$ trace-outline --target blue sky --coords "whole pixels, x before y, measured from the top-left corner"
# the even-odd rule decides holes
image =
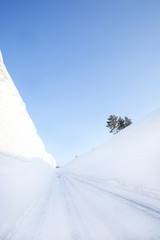
[[[9,1],[1,1],[0,26],[0,46],[6,66],[26,105],[28,111],[47,150],[55,156],[58,164],[62,165],[73,159],[76,155],[80,155],[103,142],[111,136],[105,126],[107,118],[111,114],[130,117],[134,122],[149,112],[160,106],[160,0],[154,0],[112,0],[98,1],[90,0],[72,1],[68,0],[56,1],[30,1]]]

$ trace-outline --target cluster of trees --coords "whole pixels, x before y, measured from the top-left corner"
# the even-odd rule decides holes
[[[106,127],[108,127],[110,129],[110,133],[114,133],[115,134],[117,133],[128,126],[132,124],[131,118],[130,120],[128,117],[125,117],[124,119],[120,117],[114,115],[110,115],[107,122]]]

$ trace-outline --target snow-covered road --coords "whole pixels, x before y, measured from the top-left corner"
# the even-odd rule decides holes
[[[68,173],[64,173],[59,170],[55,174],[55,171],[51,174],[46,185],[41,190],[41,194],[34,198],[22,215],[15,222],[7,233],[1,236],[1,240],[53,240],[126,240],[156,240],[160,240],[160,205],[158,200],[153,199],[136,194],[117,187],[110,186],[107,182],[74,175]]]

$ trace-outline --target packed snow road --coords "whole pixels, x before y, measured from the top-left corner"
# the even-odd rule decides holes
[[[109,185],[102,181],[77,176],[67,173],[60,172],[53,172],[50,176],[48,182],[42,187],[40,196],[36,196],[25,210],[23,214],[19,217],[5,234],[1,235],[1,240],[54,240],[135,240],[160,240],[160,214],[159,201],[154,200],[131,193],[119,188],[109,186]]]

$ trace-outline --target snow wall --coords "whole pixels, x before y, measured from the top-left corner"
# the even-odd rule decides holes
[[[46,151],[42,141],[38,135],[35,127],[33,123],[26,110],[26,107],[19,94],[12,80],[7,71],[3,62],[2,55],[0,51],[0,134],[0,152],[13,156],[17,156],[24,157],[30,159],[36,158],[40,158],[54,166],[55,166],[55,161],[53,157],[49,154]]]
[[[121,184],[133,186],[139,188],[153,189],[156,191],[160,192],[160,124],[160,108],[148,115],[138,122],[131,125],[112,137],[111,139],[100,146],[85,154],[77,158],[63,168],[63,171],[71,172],[75,174],[87,176],[92,177],[101,178],[121,183]]]
[[[11,239],[11,238],[18,227],[22,225],[24,219],[28,217],[30,212],[34,209],[35,205],[39,204],[39,201],[47,196],[46,192],[54,172],[56,168],[50,168],[55,166],[55,159],[49,154],[46,151],[42,141],[38,135],[34,125],[26,110],[25,105],[20,96],[17,90],[4,65],[2,56],[0,52],[0,227],[0,239]]]

